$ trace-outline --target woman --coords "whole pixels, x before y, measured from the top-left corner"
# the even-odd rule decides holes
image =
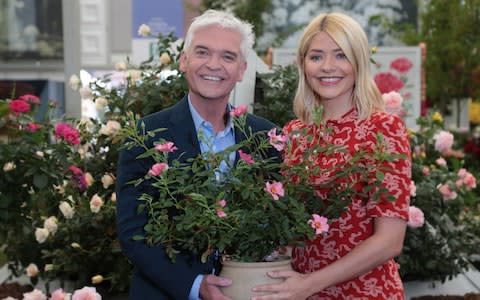
[[[377,133],[382,134],[389,153],[403,154],[402,158],[386,163],[389,168],[382,183],[394,197],[395,201],[380,200],[375,202],[372,198],[355,196],[345,212],[331,223],[328,233],[306,243],[304,247],[294,248],[292,254],[294,271],[269,272],[270,277],[286,279],[282,284],[257,286],[254,291],[274,291],[273,295],[253,297],[254,300],[268,299],[404,299],[403,287],[398,271],[398,267],[393,258],[401,252],[408,214],[411,167],[408,139],[403,121],[396,116],[383,112],[383,100],[370,74],[370,51],[366,34],[356,21],[342,13],[326,13],[318,16],[305,28],[297,54],[299,84],[294,102],[294,108],[297,118],[283,127],[286,134],[304,128],[312,132],[315,126],[312,113],[319,106],[323,107],[323,124],[332,130],[329,137],[330,142],[343,145],[349,150],[345,153],[336,153],[332,156],[319,155],[316,161],[324,170],[332,166],[339,166],[360,149],[371,149],[375,148]],[[296,146],[285,157],[287,163],[294,164],[304,148],[310,145],[306,144]]]

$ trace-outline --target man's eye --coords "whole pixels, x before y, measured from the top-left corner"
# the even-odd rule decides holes
[[[197,56],[206,56],[208,55],[208,51],[204,50],[198,50],[195,52]]]
[[[233,55],[225,55],[223,56],[225,61],[231,62],[235,61],[236,57]]]

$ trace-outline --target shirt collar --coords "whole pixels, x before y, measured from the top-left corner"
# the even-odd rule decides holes
[[[213,128],[213,127],[210,122],[207,121],[202,118],[198,112],[191,103],[190,97],[188,94],[188,103],[189,107],[195,127],[196,131],[199,132],[199,129],[203,127],[204,128]],[[231,105],[227,103],[226,113],[228,117],[227,123],[225,129],[221,132],[218,134],[225,134],[233,130],[233,125],[230,117],[228,113],[231,109]]]

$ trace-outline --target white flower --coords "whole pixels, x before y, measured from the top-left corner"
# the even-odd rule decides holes
[[[52,271],[54,267],[53,264],[45,264],[44,269],[45,272]]]
[[[78,76],[74,74],[73,76],[72,74],[69,80],[69,86],[74,90],[78,90],[79,87],[81,82],[79,77]]]
[[[133,82],[136,82],[140,80],[141,79],[142,71],[138,70],[130,70],[128,71],[128,75],[129,79]]]
[[[151,31],[151,30],[150,26],[149,26],[145,24],[141,24],[138,29],[138,34],[141,36],[145,37],[150,35]]]
[[[44,152],[40,151],[36,151],[35,155],[36,153],[36,157],[37,156],[41,158],[45,157],[44,156]]]
[[[79,243],[74,242],[69,245],[73,248],[75,248],[80,249],[81,247]]]
[[[68,202],[64,201],[63,201],[59,204],[59,208],[62,213],[66,219],[70,219],[73,217],[74,213],[74,208],[72,208]]]
[[[16,168],[16,166],[14,162],[8,162],[6,163],[5,163],[3,167],[3,171],[6,172],[10,171]]]
[[[92,185],[95,181],[93,177],[90,172],[86,172],[85,175],[85,179],[87,186],[88,187]]]
[[[97,97],[95,100],[95,105],[97,110],[101,110],[106,109],[104,108],[108,105],[108,101],[103,97]]]
[[[45,242],[49,235],[49,231],[47,229],[43,228],[39,228],[37,227],[35,231],[35,237],[38,243],[40,243],[40,244]]]
[[[96,195],[92,196],[90,203],[90,208],[93,213],[98,213],[103,205],[104,203],[104,202],[100,196],[97,195],[99,194],[94,194]]]
[[[45,220],[44,223],[44,228],[45,228],[53,235],[55,234],[58,228],[57,222],[58,222],[57,218],[55,216],[51,216]]]
[[[110,185],[114,184],[115,180],[115,178],[110,174],[104,174],[102,177],[101,182],[102,180],[103,186],[106,190]]]
[[[116,135],[120,130],[121,128],[121,124],[118,122],[113,120],[109,120],[100,130],[99,133],[103,135],[112,136]]]
[[[116,194],[117,193],[113,192],[110,199],[112,202],[116,202]]]
[[[27,266],[26,271],[26,273],[28,277],[34,277],[38,275],[39,271],[37,265],[33,263],[31,263]]]

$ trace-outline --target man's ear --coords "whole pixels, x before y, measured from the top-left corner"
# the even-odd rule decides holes
[[[243,78],[248,66],[246,59],[243,63],[244,64],[240,66],[239,74],[238,75],[237,82],[241,82],[243,79]]]
[[[180,53],[179,64],[179,69],[181,72],[185,72],[186,70],[187,59],[185,51],[183,51]]]

